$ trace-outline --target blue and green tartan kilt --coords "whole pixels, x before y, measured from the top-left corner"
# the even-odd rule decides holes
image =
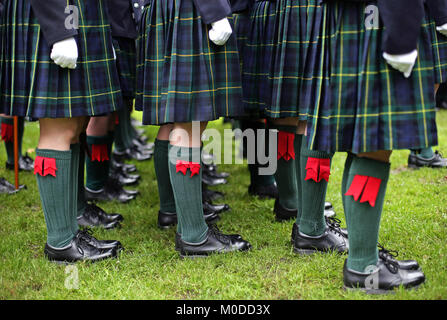
[[[117,60],[117,66],[121,88],[123,98],[135,99],[136,64],[136,45],[135,40],[126,38],[118,37],[113,37],[113,44],[115,49]]]
[[[241,69],[242,71],[243,63],[243,55],[246,44],[248,38],[248,34],[250,25],[250,18],[249,14],[244,12],[245,13],[239,13],[233,14],[234,28],[234,32],[236,36],[239,55],[241,65]]]
[[[324,56],[319,41],[320,31],[324,21],[324,7],[321,0],[279,0],[275,2],[259,1],[254,5],[251,18],[252,24],[246,51],[244,55],[248,61],[244,71],[244,90],[247,85],[247,94],[244,93],[244,100],[251,104],[259,106],[267,117],[273,118],[296,117],[306,121],[308,106],[315,103],[324,73],[322,62]]]
[[[6,1],[6,14],[1,37],[3,52],[0,62],[1,70],[0,111],[10,115],[24,116],[35,118],[67,118],[83,116],[95,116],[107,114],[122,107],[122,100],[117,70],[113,54],[111,33],[104,0],[74,0],[70,3],[77,6],[80,12],[78,36],[74,36],[78,46],[79,56],[76,69],[72,70],[60,68],[50,59],[51,49],[43,37],[38,22],[31,9],[29,0]]]
[[[391,68],[382,57],[383,25],[376,28],[366,28],[365,21],[367,14],[366,6],[377,4],[373,1],[363,4],[336,2],[327,3],[326,36],[332,44],[326,47],[326,55],[330,57],[331,73],[329,90],[323,90],[320,105],[309,111],[308,128],[308,142],[311,149],[329,152],[350,151],[357,153],[399,149],[422,148],[437,145],[437,129],[435,119],[434,85],[433,62],[430,37],[425,28],[421,28],[420,42],[418,46],[419,56],[411,76],[408,80],[399,72]]]
[[[192,0],[159,0],[150,2],[145,6],[140,27],[140,35],[137,41],[137,74],[136,109],[143,112],[143,123],[157,125],[176,122],[210,121],[223,117],[235,117],[243,115],[241,75],[237,47],[236,38],[233,34],[224,46],[217,46],[209,40],[209,34],[210,26],[203,22]]]
[[[436,24],[434,20],[427,16],[426,21],[423,26],[426,28],[427,32],[430,36],[432,47],[434,63],[435,81],[436,85],[447,81],[447,37],[443,35],[436,30]]]

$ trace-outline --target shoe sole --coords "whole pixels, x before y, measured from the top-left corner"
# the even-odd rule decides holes
[[[344,290],[352,292],[361,292],[370,295],[385,295],[396,294],[396,290],[394,289],[387,290],[383,289],[371,289],[361,288],[347,287],[345,284],[343,287]],[[407,290],[418,290],[421,285],[423,285],[423,283],[420,284],[412,287],[406,288],[403,289]]]
[[[252,247],[250,247],[244,250],[239,250],[224,252],[212,252],[208,254],[202,255],[192,255],[182,254],[180,250],[179,253],[179,255],[180,259],[184,260],[185,259],[193,259],[200,258],[198,259],[206,258],[213,255],[229,253],[236,252],[246,252],[252,250]]]
[[[325,251],[320,250],[306,249],[293,248],[294,253],[301,255],[311,255],[319,253],[326,254],[336,253],[340,255],[346,254],[349,252],[340,252],[336,250],[323,250]]]

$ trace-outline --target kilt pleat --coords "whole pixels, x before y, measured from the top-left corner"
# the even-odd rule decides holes
[[[254,5],[251,18],[252,24],[249,35],[247,48],[245,53],[247,64],[243,71],[244,87],[244,100],[249,104],[259,106],[267,117],[273,118],[296,117],[306,121],[308,108],[315,103],[318,92],[321,88],[321,80],[325,78],[322,60],[324,56],[319,41],[320,30],[324,21],[324,8],[319,0],[279,0],[275,2],[259,1]]]
[[[436,30],[436,24],[434,20],[427,16],[423,27],[426,28],[426,32],[430,35],[430,39],[432,44],[432,47],[434,63],[435,83],[439,84],[447,81],[447,37],[443,35]]]
[[[210,41],[208,36],[209,26],[204,24],[192,0],[159,0],[151,2],[145,6],[140,27],[140,35],[137,41],[137,74],[136,109],[143,111],[143,123],[156,125],[175,122],[208,121],[214,120],[220,117],[234,117],[243,115],[241,75],[237,48],[236,37],[232,36],[224,46],[217,46]]]
[[[75,39],[78,46],[79,56],[76,69],[72,70],[60,68],[50,58],[51,49],[43,37],[38,22],[31,9],[30,1],[26,0],[6,1],[6,13],[2,35],[3,47],[3,54],[0,63],[2,69],[0,99],[0,111],[10,115],[25,116],[35,118],[67,118],[83,116],[94,116],[106,114],[116,110],[122,106],[118,75],[113,55],[112,40],[104,0],[73,0],[72,4],[79,7],[79,32]]]
[[[122,94],[123,97],[132,99],[135,98],[136,82],[136,47],[135,40],[119,37],[113,37],[113,44],[115,49],[117,60],[116,59]]]
[[[350,151],[357,153],[387,150],[431,147],[437,144],[437,131],[435,117],[433,62],[430,37],[425,28],[421,28],[421,35],[418,47],[419,55],[412,76],[406,80],[402,74],[389,67],[382,56],[383,25],[375,29],[365,29],[365,10],[367,5],[375,4],[375,2],[364,4],[345,3],[337,1],[327,3],[325,36],[331,44],[326,47],[326,56],[330,58],[330,89],[322,91],[321,102],[314,110],[309,110],[308,129],[308,142],[311,149],[330,152],[343,151]]]

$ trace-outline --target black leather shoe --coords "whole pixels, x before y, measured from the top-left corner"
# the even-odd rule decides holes
[[[146,152],[143,152],[133,145],[131,148],[127,149],[123,152],[113,151],[113,155],[116,159],[117,161],[122,162],[125,160],[131,160],[133,159],[139,161],[145,161],[151,159],[152,155]]]
[[[180,242],[181,236],[178,232],[176,232],[175,237],[175,250],[178,251],[179,251],[180,246]],[[228,235],[228,236],[235,239],[236,240],[243,240],[241,235],[235,234],[232,234]]]
[[[412,154],[409,155],[408,163],[408,167],[413,168],[429,167],[434,168],[443,168],[447,167],[447,158],[443,158],[442,154],[440,152],[436,151],[435,152],[435,153],[431,159],[426,159],[418,155]]]
[[[215,178],[203,172],[202,175],[202,181],[205,185],[210,186],[215,186],[225,184],[227,184],[227,180],[223,178]]]
[[[79,226],[86,227],[100,227],[106,229],[106,230],[115,228],[121,225],[119,223],[125,219],[119,214],[108,214],[100,208],[93,204],[88,203],[82,216],[77,218]]]
[[[202,185],[202,197],[203,201],[207,201],[210,202],[224,198],[224,194],[221,192],[211,190],[206,187],[206,185]]]
[[[413,260],[397,260],[396,257],[398,256],[398,252],[396,251],[389,250],[385,249],[382,245],[378,244],[379,250],[379,258],[384,261],[388,261],[398,266],[399,269],[406,270],[417,270],[421,269],[417,261]]]
[[[113,240],[99,240],[93,237],[93,233],[92,230],[87,227],[88,228],[83,228],[78,231],[78,236],[83,237],[86,242],[92,246],[93,246],[100,250],[117,249],[115,250],[119,251],[123,250],[123,248],[120,242],[121,241]]]
[[[341,234],[338,229],[333,228],[330,226],[328,226],[322,236],[316,237],[312,237],[305,235],[298,231],[295,235],[295,239],[293,245],[294,252],[300,254],[304,255],[313,254],[317,252],[336,252],[342,254],[348,252],[348,239]]]
[[[119,181],[120,184],[126,186],[136,185],[138,184],[141,177],[140,175],[134,175],[126,173],[125,173],[123,169],[121,168],[115,167],[117,168],[112,169],[110,176],[113,179]]]
[[[91,242],[84,237],[82,233],[78,232],[72,240],[68,248],[62,249],[56,249],[51,247],[46,244],[44,251],[44,253],[48,260],[58,263],[74,263],[80,261],[89,261],[94,262],[110,258],[116,257],[118,252],[117,247],[113,248],[102,250],[88,243]]]
[[[158,216],[158,227],[161,229],[168,229],[173,226],[177,225],[178,221],[177,215],[176,213],[172,213],[159,211]],[[204,211],[204,218],[206,223],[209,224],[213,224],[217,222],[220,218],[218,214],[214,212],[210,211]]]
[[[0,178],[0,194],[10,194],[10,195],[14,194],[23,189],[27,189],[25,185],[19,185],[19,189],[16,190],[14,185],[9,182],[5,179],[4,178]]]
[[[416,288],[420,285],[425,282],[425,277],[422,271],[416,270],[407,270],[399,269],[397,265],[391,262],[379,259],[376,270],[371,273],[361,273],[347,268],[347,262],[345,261],[343,270],[344,288],[350,290],[359,290],[369,294],[382,294],[387,293],[396,288],[402,286],[405,288]]]
[[[278,197],[278,190],[276,184],[272,184],[268,186],[263,186],[251,185],[249,186],[248,191],[249,195],[254,196],[256,196],[262,199],[277,199]]]
[[[229,173],[225,172],[218,172],[217,170],[217,166],[215,165],[211,165],[203,164],[202,166],[203,172],[210,176],[214,178],[219,178],[224,179],[229,177],[230,175]]]
[[[280,222],[287,221],[292,219],[296,219],[297,215],[297,209],[290,209],[283,207],[280,203],[278,198],[275,202],[274,211],[276,221]]]
[[[348,232],[346,228],[341,228],[341,222],[339,219],[332,217],[325,217],[326,224],[327,226],[337,230],[340,233],[346,238],[348,238]]]
[[[348,238],[348,233],[347,229],[343,228],[340,228],[340,225],[341,221],[337,219],[333,218],[326,218],[326,225],[329,227],[337,229],[345,238]],[[299,231],[299,228],[295,221],[295,223],[293,225],[291,237],[291,243],[294,244],[295,239]]]
[[[211,226],[208,231],[206,240],[200,244],[191,244],[184,242],[180,237],[178,245],[179,253],[181,258],[185,258],[204,257],[216,253],[224,253],[238,251],[247,251],[251,249],[250,243],[242,239],[243,238],[238,239],[231,236],[222,234],[220,230],[215,226]]]
[[[204,201],[203,204],[204,211],[208,211],[213,212],[217,214],[219,214],[230,210],[230,206],[227,204],[213,204],[210,202]]]
[[[110,185],[105,184],[107,185],[99,192],[92,192],[87,189],[85,190],[85,194],[87,201],[117,201],[121,203],[126,203],[136,198],[135,196],[129,195],[125,192],[123,188],[118,188],[118,186],[108,184]]]
[[[139,149],[144,151],[148,151],[153,152],[155,145],[154,143],[145,143],[143,142],[139,139],[133,139],[132,142],[133,146],[134,145]]]
[[[34,169],[34,160],[27,155],[20,157],[18,162],[19,164],[19,171],[33,171]],[[13,171],[15,170],[14,163],[10,164],[11,163],[6,162],[6,169]]]
[[[111,165],[112,169],[116,168],[120,168],[121,169],[126,173],[128,174],[136,172],[137,170],[136,166],[132,164],[127,164],[123,162],[119,162],[114,159],[114,157],[112,157]]]

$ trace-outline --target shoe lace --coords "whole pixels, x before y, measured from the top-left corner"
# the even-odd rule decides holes
[[[85,228],[80,228],[77,235],[78,239],[84,242],[89,245],[93,242],[97,241],[96,240],[93,236],[93,230],[87,227],[83,227]]]
[[[228,244],[231,242],[229,236],[226,235],[222,233],[216,225],[212,225],[208,228],[210,228],[210,230],[217,239],[222,242]]]
[[[383,260],[385,265],[388,269],[391,272],[395,274],[398,272],[399,267],[397,262],[395,258],[398,256],[398,252],[394,250],[390,250],[386,249],[380,244],[378,244],[379,250],[379,258]]]
[[[330,231],[331,231],[340,235],[344,235],[343,234],[341,230],[341,220],[338,219],[333,217],[325,217],[327,225],[328,225]]]

